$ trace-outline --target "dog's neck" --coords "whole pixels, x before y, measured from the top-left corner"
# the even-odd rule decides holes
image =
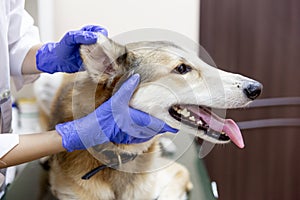
[[[111,150],[104,150],[100,153],[105,156],[105,161],[101,161],[107,164],[102,164],[99,166],[93,169],[87,173],[82,177],[82,179],[87,180],[100,171],[106,168],[118,169],[121,165],[134,160],[138,155],[139,154],[135,154],[123,152],[118,152]]]
[[[111,143],[104,145],[100,145],[93,148],[93,152],[97,152],[97,156],[100,161],[100,165],[91,170],[82,177],[82,179],[87,180],[99,172],[107,168],[115,170],[123,170],[122,168],[125,164],[129,164],[134,162],[136,158],[139,160],[138,162],[146,163],[150,161],[153,156],[152,154],[158,151],[157,144],[157,139],[153,139],[147,142],[139,144],[131,145],[114,145]],[[145,161],[145,155],[149,154],[152,155],[147,157]]]

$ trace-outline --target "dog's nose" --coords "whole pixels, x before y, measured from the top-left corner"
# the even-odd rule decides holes
[[[252,100],[256,99],[261,93],[262,91],[262,84],[261,84],[258,82],[250,82],[246,84],[245,83],[243,91],[248,98]]]

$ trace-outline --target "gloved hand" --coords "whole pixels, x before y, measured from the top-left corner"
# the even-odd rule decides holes
[[[109,100],[105,102],[90,114],[80,119],[56,125],[56,130],[62,137],[63,144],[64,148],[70,151],[84,149],[97,145],[109,142],[127,144],[144,142],[150,139],[157,134],[167,132],[171,132],[175,133],[179,131],[171,127],[161,120],[141,111],[129,107],[129,102],[139,82],[139,75],[135,74],[123,84],[120,88]]]
[[[77,31],[71,31],[65,34],[61,41],[57,43],[46,43],[37,51],[36,56],[36,61],[37,69],[44,72],[51,73],[60,72],[64,72],[71,73],[79,71],[79,70],[82,65],[82,60],[80,56],[79,50],[80,44],[91,44],[96,43],[98,37],[96,33],[101,33],[107,36],[107,30],[99,26],[88,25]]]

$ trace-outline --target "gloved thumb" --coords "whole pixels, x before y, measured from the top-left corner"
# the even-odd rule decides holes
[[[163,127],[159,133],[170,132],[172,133],[176,133],[180,130],[173,128],[167,124],[165,123]]]
[[[139,83],[140,77],[140,75],[138,74],[133,74],[129,79],[125,81],[119,89],[113,96],[113,105],[117,105],[115,104],[116,102],[118,106],[119,104],[119,107],[123,108],[126,106],[128,106],[130,100],[135,90]]]
[[[163,121],[157,118],[150,115],[149,114],[150,119],[150,123],[147,126],[147,128],[152,130],[157,133],[161,133],[168,132],[177,133],[178,131],[178,130],[173,128],[168,125]]]

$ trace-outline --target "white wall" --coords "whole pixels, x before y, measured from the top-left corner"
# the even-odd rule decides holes
[[[109,36],[114,36],[124,32],[130,31],[142,28],[158,28],[171,30],[177,32],[198,43],[199,29],[199,16],[200,0],[83,0],[26,0],[26,8],[33,16],[40,29],[41,37],[44,42],[49,41],[58,41],[67,31],[77,29],[88,24],[98,24],[106,27],[109,31]],[[33,97],[34,95],[30,84],[17,93],[13,91],[15,98]]]
[[[168,29],[184,35],[198,43],[199,27],[199,14],[200,0],[114,0],[86,0],[82,1],[68,0],[39,0],[40,16],[40,24],[45,24],[41,26],[42,40],[59,40],[67,31],[77,29],[88,24],[98,24],[108,28],[110,37],[121,33],[142,28],[155,28]],[[49,17],[53,17],[53,21],[49,21]]]

